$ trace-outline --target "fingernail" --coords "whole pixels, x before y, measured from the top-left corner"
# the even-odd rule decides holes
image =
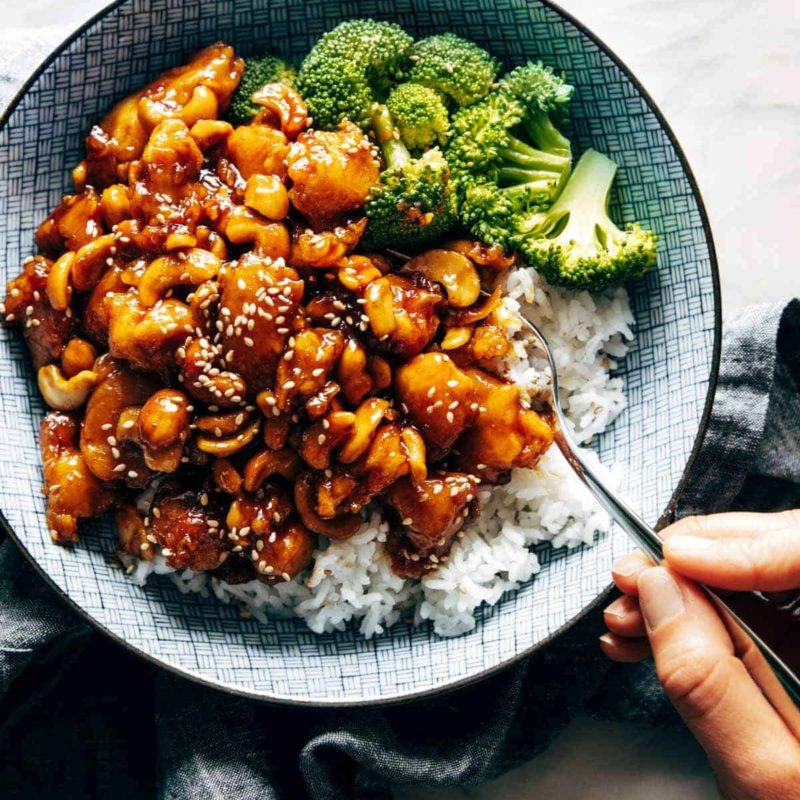
[[[655,568],[644,571],[638,581],[640,607],[648,628],[653,631],[684,611],[683,597],[680,589],[670,574],[662,568]]]
[[[599,637],[599,641],[604,644],[608,646],[614,646],[614,639],[612,633],[604,633]]]
[[[666,541],[666,548],[671,555],[692,556],[706,555],[714,548],[715,544],[713,539],[698,536],[676,535],[669,537]]]
[[[613,565],[612,572],[621,577],[630,577],[641,571],[645,566],[643,555],[637,552],[633,552],[625,555],[618,559]]]
[[[627,614],[628,610],[626,599],[621,597],[612,602],[605,610],[604,613],[619,619],[623,618]]]

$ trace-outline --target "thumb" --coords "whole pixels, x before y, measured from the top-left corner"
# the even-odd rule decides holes
[[[782,591],[800,588],[800,512],[793,511],[774,514],[734,513],[684,519],[664,531],[664,554],[671,568],[690,579],[722,589],[741,591]]]
[[[732,796],[782,799],[795,797],[800,776],[800,745],[759,689],[742,661],[736,656],[734,644],[722,620],[699,589],[665,567],[656,567],[643,571],[638,582],[640,607],[645,621],[659,679],[677,710],[707,753],[725,791]]]

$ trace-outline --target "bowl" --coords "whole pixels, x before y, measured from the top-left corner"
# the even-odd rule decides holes
[[[361,15],[397,21],[416,37],[448,29],[484,45],[509,66],[534,57],[564,72],[576,87],[571,134],[579,150],[592,145],[620,163],[615,200],[621,218],[649,224],[660,236],[659,268],[630,287],[637,337],[621,368],[629,406],[596,444],[601,459],[626,465],[623,491],[649,522],[655,522],[670,504],[701,440],[712,397],[719,353],[720,311],[717,269],[708,221],[693,176],[671,130],[638,81],[594,35],[556,6],[535,0],[383,0],[364,2],[263,0],[137,0],[113,4],[74,34],[35,72],[4,117],[0,134],[0,251],[3,282],[16,273],[23,258],[32,253],[34,228],[69,187],[70,168],[78,161],[88,129],[114,101],[208,43],[222,38],[244,55],[259,47],[273,47],[287,56],[300,57],[320,34],[344,19]],[[349,705],[409,699],[473,681],[539,648],[603,599],[613,559],[630,547],[624,532],[616,528],[589,547],[575,550],[540,548],[541,572],[521,589],[478,613],[474,631],[456,638],[439,638],[428,628],[398,624],[384,634],[365,641],[353,628],[333,635],[314,635],[298,620],[276,620],[264,625],[211,598],[183,594],[165,578],[141,588],[125,578],[113,556],[115,538],[108,520],[95,523],[77,548],[53,546],[45,524],[37,430],[44,410],[21,337],[5,328],[0,337],[0,498],[6,528],[41,574],[76,608],[102,631],[147,658],[193,679],[242,694],[298,704]]]

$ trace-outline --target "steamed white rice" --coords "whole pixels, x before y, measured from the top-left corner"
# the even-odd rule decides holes
[[[163,557],[136,562],[130,576],[142,585],[154,574],[167,574],[183,592],[213,592],[222,602],[240,602],[243,612],[264,621],[269,617],[299,617],[316,633],[340,630],[353,623],[366,638],[382,632],[403,617],[418,623],[429,620],[439,636],[456,636],[475,627],[475,611],[483,602],[493,606],[503,594],[519,587],[541,569],[532,545],[548,541],[555,547],[589,545],[608,529],[609,521],[553,446],[534,470],[515,470],[508,485],[480,490],[481,514],[455,542],[447,563],[418,581],[400,578],[393,573],[385,547],[388,525],[374,512],[352,539],[335,542],[323,541],[308,571],[291,581],[270,586],[256,580],[233,586],[201,573],[172,571]],[[534,319],[551,344],[557,364],[565,412],[579,441],[586,442],[609,426],[625,405],[622,380],[609,375],[628,349],[632,320],[627,293],[621,288],[600,296],[555,290],[532,271],[519,269],[507,276],[504,305],[511,328],[519,331],[518,314]],[[528,358],[523,337],[514,338],[515,351],[506,368],[519,386],[535,388],[545,381],[542,361]],[[618,482],[617,469],[603,470],[612,485]],[[596,456],[589,450],[586,455],[597,464]]]

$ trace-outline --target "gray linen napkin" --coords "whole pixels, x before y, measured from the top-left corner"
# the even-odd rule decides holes
[[[388,785],[401,783],[464,784],[487,780],[544,750],[577,709],[618,718],[673,724],[677,721],[659,689],[649,665],[613,666],[600,658],[595,637],[603,630],[599,614],[591,615],[535,656],[473,687],[420,703],[388,708],[327,711],[284,708],[232,697],[156,670],[91,630],[36,576],[10,541],[0,545],[0,796],[22,800],[107,798],[186,800],[190,798],[291,799],[389,798]],[[800,505],[800,300],[783,305],[751,309],[728,326],[720,385],[705,446],[683,496],[680,513],[741,508],[768,510]],[[15,86],[65,33],[59,28],[42,28],[35,34],[5,30],[0,38],[0,105],[9,99]]]

